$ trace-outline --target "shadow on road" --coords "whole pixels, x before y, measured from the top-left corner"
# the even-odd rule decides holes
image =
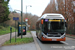
[[[40,41],[41,43],[46,44],[64,44],[62,42],[56,41]]]

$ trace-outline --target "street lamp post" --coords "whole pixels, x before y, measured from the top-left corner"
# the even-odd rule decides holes
[[[26,8],[26,15],[27,13],[27,8],[28,6],[33,7],[31,5],[27,5]],[[27,19],[27,16],[26,17]]]
[[[29,5],[27,5],[26,8],[26,19],[27,17],[27,8],[28,6],[31,7],[33,6]],[[26,27],[26,31],[28,29],[27,25]],[[28,20],[26,22],[26,26],[28,23],[27,22]]]
[[[65,19],[66,17],[66,0],[65,1]]]
[[[22,26],[23,18],[23,12],[22,14],[23,8],[23,0],[21,0],[21,40],[22,38],[22,34],[23,34],[22,30]]]

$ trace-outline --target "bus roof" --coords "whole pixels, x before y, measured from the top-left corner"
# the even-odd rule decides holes
[[[63,15],[61,14],[52,13],[48,13],[41,16],[43,17],[40,18],[47,19],[65,19]]]

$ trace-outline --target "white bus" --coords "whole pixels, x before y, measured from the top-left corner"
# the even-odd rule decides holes
[[[63,15],[59,14],[55,14],[49,13],[51,14],[46,14],[42,15],[42,17],[38,19],[38,20],[36,24],[36,36],[42,41],[65,41],[66,40],[65,36],[66,34],[66,30],[67,24],[66,26],[66,21]]]

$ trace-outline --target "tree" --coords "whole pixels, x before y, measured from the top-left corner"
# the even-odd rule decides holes
[[[39,17],[38,16],[27,13],[26,13],[23,18],[25,21],[25,18],[28,18],[28,25],[30,25],[30,28],[28,29],[36,29],[36,23]]]
[[[9,1],[10,0],[4,1],[5,0],[0,0],[0,23],[4,23],[2,22],[9,20],[8,16],[10,12],[9,11],[8,5]]]

